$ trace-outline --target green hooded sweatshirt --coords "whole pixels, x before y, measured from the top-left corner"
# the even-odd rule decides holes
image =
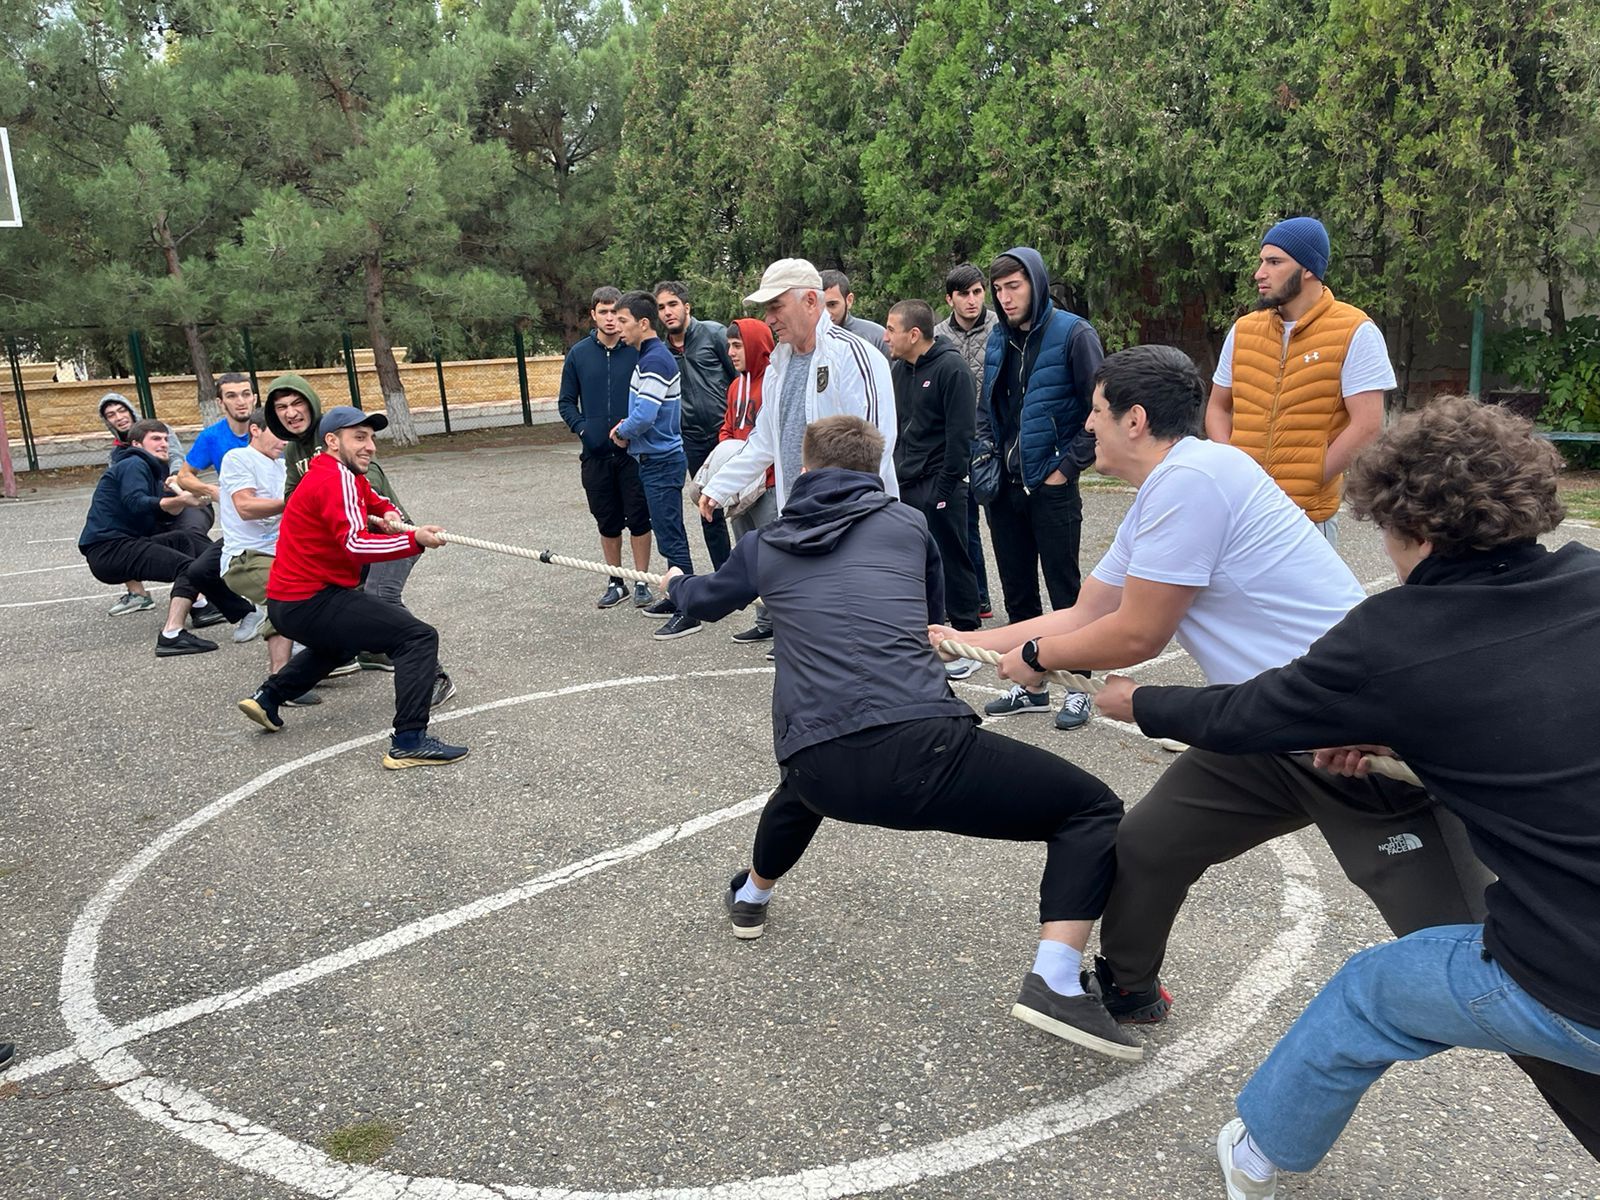
[[[284,457],[287,468],[285,486],[286,500],[302,478],[312,457],[322,449],[316,432],[322,413],[319,397],[309,383],[298,374],[288,373],[273,379],[267,390],[266,420],[269,429],[286,443]],[[270,398],[279,390],[294,391],[306,399],[310,407],[311,419],[305,432],[296,437],[283,426]],[[374,490],[394,503],[403,517],[410,519],[381,466],[374,458],[368,469],[367,478]]]

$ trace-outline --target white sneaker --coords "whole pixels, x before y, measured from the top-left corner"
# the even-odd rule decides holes
[[[1246,1138],[1247,1131],[1242,1119],[1236,1117],[1225,1125],[1219,1132],[1216,1145],[1219,1164],[1222,1170],[1229,1200],[1275,1200],[1277,1176],[1276,1170],[1270,1179],[1265,1181],[1256,1180],[1242,1169],[1234,1165],[1234,1148]]]
[[[266,619],[266,612],[262,607],[257,607],[240,622],[232,635],[232,640],[236,643],[243,644],[255,639],[261,633],[261,628]]]
[[[964,658],[956,658],[945,663],[944,668],[948,680],[954,681],[963,680],[975,674],[980,668],[981,664],[975,660]]]

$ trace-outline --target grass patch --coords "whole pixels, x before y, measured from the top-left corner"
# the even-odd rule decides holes
[[[1563,493],[1562,498],[1566,505],[1569,517],[1582,520],[1600,521],[1600,487],[1569,490]]]
[[[353,1164],[370,1165],[393,1148],[400,1131],[398,1126],[382,1121],[367,1121],[352,1124],[332,1131],[323,1138],[322,1146],[333,1159]]]

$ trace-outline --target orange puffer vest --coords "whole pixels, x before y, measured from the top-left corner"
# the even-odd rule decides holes
[[[1327,448],[1350,423],[1339,385],[1342,367],[1355,330],[1368,319],[1359,308],[1337,301],[1327,289],[1319,301],[1294,325],[1285,351],[1282,318],[1274,308],[1240,317],[1234,329],[1232,444],[1249,453],[1314,521],[1326,521],[1338,511],[1343,475],[1323,483],[1322,476]]]

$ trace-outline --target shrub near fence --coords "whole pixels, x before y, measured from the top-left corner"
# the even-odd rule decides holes
[[[40,467],[96,465],[106,460],[105,429],[98,416],[98,402],[106,392],[120,392],[139,411],[137,391],[132,378],[52,383],[53,365],[27,363],[21,367],[27,412]],[[523,420],[516,358],[445,362],[442,369],[452,429],[518,424]],[[154,376],[149,379],[157,417],[182,432],[201,426],[195,376]],[[443,431],[438,370],[432,361],[400,363],[400,372],[419,433]],[[526,361],[534,421],[553,420],[562,362],[561,356],[529,356]],[[352,403],[346,369],[341,365],[298,371],[318,393],[324,407]],[[26,461],[16,396],[8,371],[0,374],[0,394],[14,458],[19,467]],[[356,351],[355,360],[362,403],[368,408],[381,406],[381,391],[368,351]],[[278,372],[259,371],[258,382],[264,391]]]

